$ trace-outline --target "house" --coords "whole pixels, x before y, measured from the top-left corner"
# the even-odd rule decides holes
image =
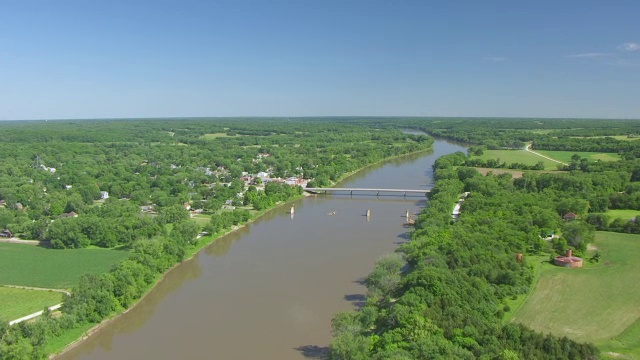
[[[109,195],[107,191],[100,191],[101,197],[101,199],[108,199],[109,197]]]
[[[13,237],[13,233],[7,229],[5,229],[0,232],[0,237],[8,238]]]
[[[563,215],[563,220],[568,221],[572,221],[577,219],[578,217],[578,215],[572,212],[568,213]]]
[[[78,214],[72,211],[68,213],[62,213],[60,216],[60,218],[65,218],[74,217],[72,218],[78,217]]]

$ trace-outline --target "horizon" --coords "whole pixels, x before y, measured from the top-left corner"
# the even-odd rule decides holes
[[[53,3],[41,0],[4,3],[0,19],[4,29],[0,36],[0,121],[160,118],[247,117],[384,117],[640,119],[640,24],[637,20],[640,2],[621,0],[614,5],[595,0],[516,4],[508,1],[450,3],[363,1],[292,2],[287,0],[238,2],[222,0],[216,3],[156,1],[89,3],[66,0]]]
[[[252,119],[277,119],[281,120],[288,119],[300,120],[309,119],[329,119],[333,118],[348,119],[357,119],[364,120],[369,118],[374,119],[423,119],[427,120],[436,119],[461,119],[474,120],[497,119],[542,120],[604,120],[627,121],[640,121],[640,118],[606,118],[584,117],[542,117],[520,116],[423,116],[399,115],[395,116],[381,115],[373,115],[369,116],[363,115],[337,115],[315,116],[308,116],[183,116],[161,117],[125,117],[111,118],[107,117],[103,118],[62,118],[40,119],[12,119],[0,120],[0,123],[7,122],[14,122],[69,121],[116,121],[139,120],[204,120],[208,119],[215,120],[223,120],[227,119],[231,120]]]

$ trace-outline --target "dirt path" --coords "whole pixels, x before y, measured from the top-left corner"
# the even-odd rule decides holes
[[[531,153],[544,158],[551,161],[567,166],[570,164],[565,163],[555,159],[549,157],[534,151],[530,149],[531,144],[527,144],[525,148],[525,150]]]
[[[62,289],[46,288],[31,287],[27,286],[11,285],[3,284],[0,286],[6,287],[13,288],[30,290],[45,291],[49,291],[63,293],[70,297],[70,292]]]
[[[40,241],[34,240],[24,240],[13,237],[9,238],[0,238],[0,243],[12,243],[21,244],[36,245],[40,245]]]

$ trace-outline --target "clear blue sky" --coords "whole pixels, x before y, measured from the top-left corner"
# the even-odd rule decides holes
[[[222,1],[0,0],[0,120],[23,119],[209,116],[323,116],[338,115],[499,116],[640,118],[640,0],[568,1],[374,1],[308,1]]]

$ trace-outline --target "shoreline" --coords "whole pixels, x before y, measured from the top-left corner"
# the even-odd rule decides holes
[[[205,248],[211,245],[217,240],[247,226],[247,225],[256,221],[266,214],[297,200],[308,197],[313,195],[303,191],[303,194],[294,197],[290,199],[258,213],[255,217],[240,225],[233,226],[232,228],[218,235],[213,234],[211,240],[207,241],[201,246],[197,245],[192,253],[188,253],[188,257],[175,264],[159,276],[157,280],[147,289],[143,295],[128,308],[109,317],[96,324],[87,330],[78,338],[57,352],[48,355],[48,359],[55,359],[61,356],[82,344],[87,339],[106,326],[110,323],[133,309],[148,296],[151,292],[165,277],[170,272],[175,268],[187,261],[191,261]],[[403,154],[385,158],[348,173],[346,173],[339,177],[335,184],[345,181],[350,177],[369,168],[397,158],[427,152],[433,150],[433,142],[430,147],[426,149],[422,149]]]
[[[116,313],[96,324],[87,330],[78,338],[57,352],[48,355],[48,359],[54,359],[65,354],[78,346],[94,334],[134,308],[145,299],[160,282],[163,281],[167,274],[180,265],[188,261],[192,261],[203,249],[213,244],[217,240],[238,230],[259,219],[266,214],[300,198],[308,196],[305,191],[302,195],[296,196],[291,199],[276,205],[257,214],[255,218],[251,219],[240,225],[235,225],[230,229],[217,235],[214,235],[210,241],[205,241],[202,246],[197,246],[196,249],[180,262],[176,263],[158,277],[158,279],[146,290],[142,296],[138,299],[129,307],[123,311]]]

